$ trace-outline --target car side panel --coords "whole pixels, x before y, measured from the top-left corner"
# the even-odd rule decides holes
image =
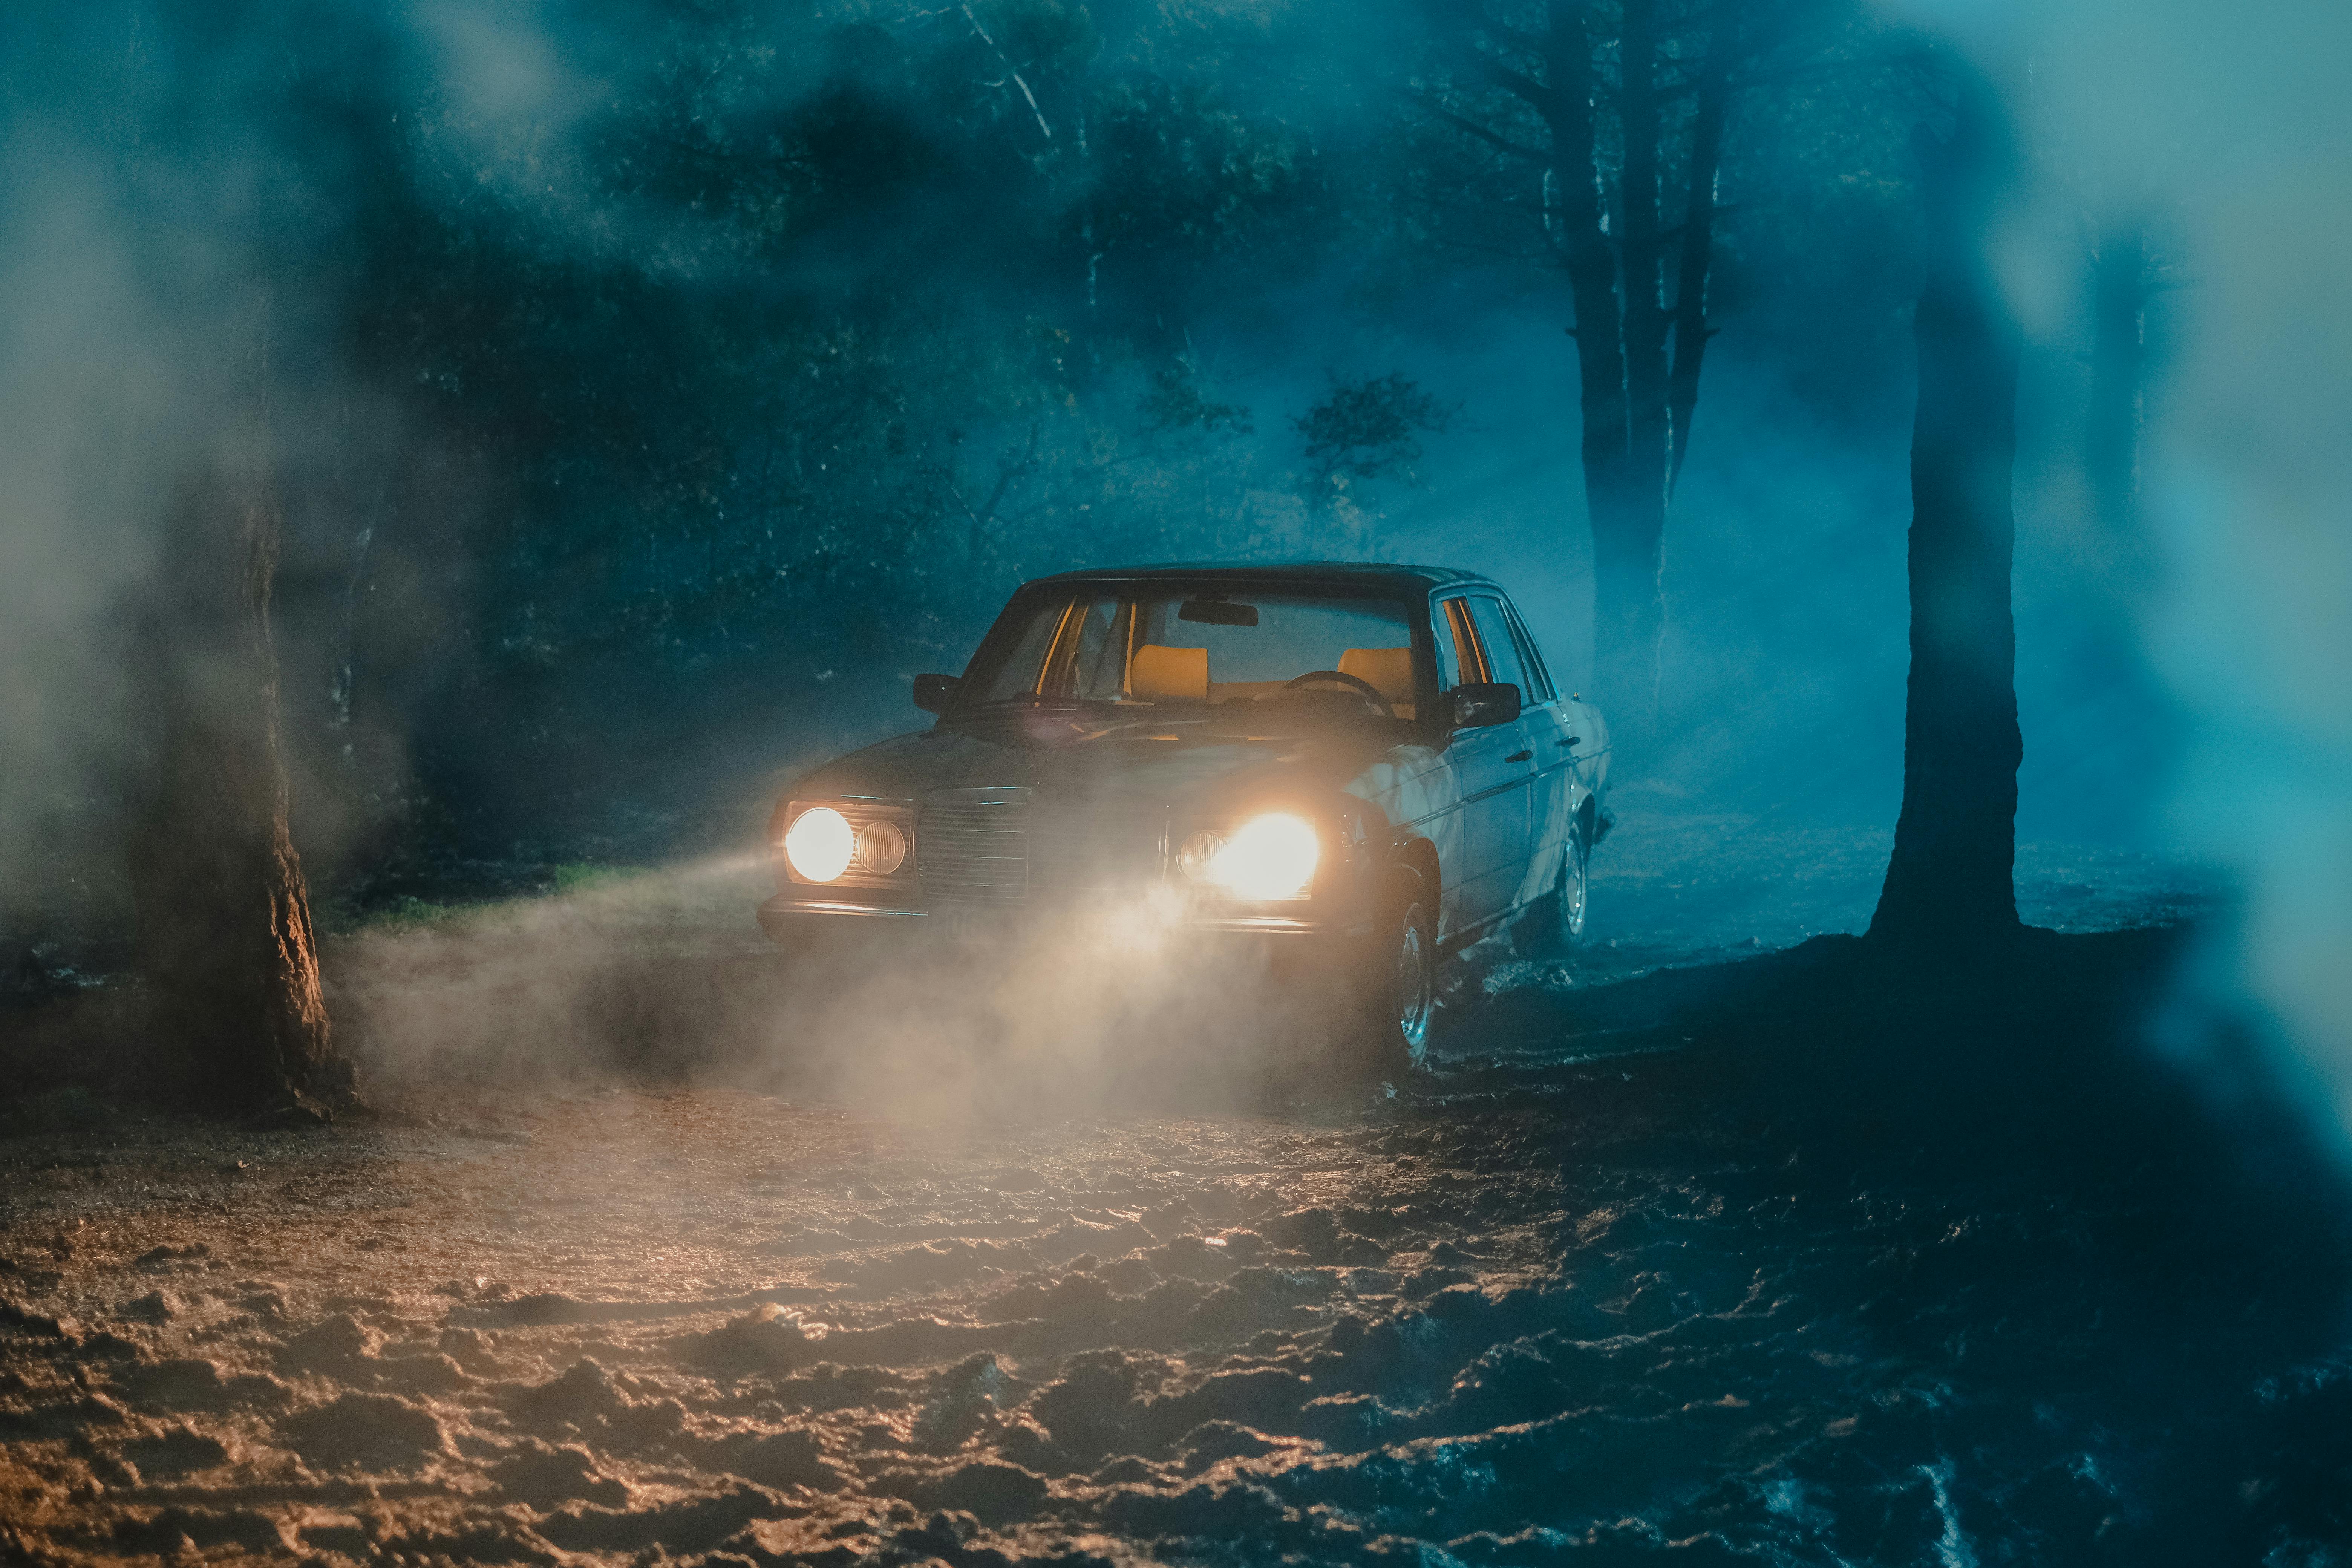
[[[1427,838],[1438,858],[1441,884],[1439,935],[1442,941],[1458,926],[1459,888],[1468,863],[1461,773],[1443,751],[1417,745],[1395,748],[1343,786],[1347,792],[1367,802],[1385,823],[1389,839],[1382,850],[1392,857],[1412,839]]]
[[[1485,925],[1507,915],[1519,905],[1538,858],[1532,850],[1549,813],[1539,747],[1550,721],[1538,674],[1527,668],[1522,636],[1514,629],[1512,614],[1500,592],[1481,586],[1458,595],[1468,614],[1464,620],[1475,642],[1484,679],[1516,685],[1521,693],[1522,715],[1507,724],[1455,735],[1454,745],[1465,752],[1465,791],[1471,798],[1473,875],[1477,879],[1464,901],[1464,923]]]
[[[1580,795],[1595,796],[1605,805],[1611,758],[1610,732],[1604,718],[1594,705],[1580,699],[1569,699],[1562,701],[1561,711],[1569,732],[1565,738],[1575,742],[1565,750],[1572,758]]]
[[[1580,700],[1555,690],[1551,697],[1523,708],[1522,721],[1538,774],[1523,874],[1509,903],[1515,910],[1552,892],[1576,818],[1596,789],[1594,777],[1606,736],[1596,709]],[[1509,608],[1524,657],[1531,656],[1544,682],[1552,681],[1541,652],[1515,606]]]
[[[1455,733],[1446,754],[1463,795],[1464,868],[1458,883],[1449,885],[1447,901],[1455,925],[1465,929],[1492,921],[1508,910],[1522,875],[1529,820],[1532,773],[1524,727],[1517,721]],[[1449,932],[1442,924],[1441,939]]]
[[[1572,733],[1557,699],[1522,713],[1528,746],[1534,752],[1538,783],[1533,786],[1529,839],[1520,881],[1512,900],[1515,907],[1542,897],[1550,889],[1559,869],[1580,797],[1569,736]]]

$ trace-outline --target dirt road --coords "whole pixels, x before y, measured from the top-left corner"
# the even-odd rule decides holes
[[[656,1047],[698,1020],[744,1037],[746,1012],[677,1000],[681,950],[624,942],[672,992],[649,1013],[611,984],[614,924],[572,914],[416,940],[373,979],[379,1026],[433,1029],[473,1054],[383,1062],[390,1121],[309,1131],[237,1131],[55,1103],[51,1129],[0,1141],[0,1561],[387,1563],[1269,1563],[2318,1561],[2352,1534],[2343,1214],[2293,1134],[2147,1053],[2137,1023],[2174,960],[2166,938],[2077,938],[1991,1010],[1885,1011],[1838,948],[1609,985],[1607,959],[1564,970],[1503,953],[1456,974],[1447,1071],[1395,1097],[1347,1086],[1244,1094],[1213,1081],[1074,1104],[1055,1065],[1031,1059],[980,1104],[924,1070],[700,1074],[639,1059],[551,1076],[548,1040],[514,1041],[522,1019],[635,1018]],[[1660,932],[1675,921],[1672,865],[1644,871]],[[1621,941],[1643,928],[1629,885]]]
[[[8,1142],[0,1325],[0,1553],[19,1562],[312,1560],[396,1563],[1619,1562],[2221,1561],[2310,1561],[2348,1524],[2340,1268],[2312,1267],[2344,1234],[2281,1206],[2173,1102],[2113,1101],[2133,1158],[2094,1137],[2063,1160],[1861,1121],[1809,1121],[1786,1041],[1523,1070],[1465,1071],[1398,1100],[1016,1123],[909,1124],[724,1088],[604,1091],[509,1108],[444,1105],[436,1125],[233,1134],[133,1120]],[[1881,1083],[1870,1116],[1906,1103]]]
[[[887,1545],[955,1558],[975,1527],[1012,1556],[1128,1556],[1137,1537],[1276,1527],[1307,1546],[1346,1525],[1311,1502],[1278,1502],[1261,1477],[1293,1468],[1307,1493],[1360,1491],[1367,1478],[1328,1458],[1391,1440],[1397,1399],[1462,1404],[1454,1377],[1501,1330],[1555,1310],[1563,1238],[1593,1215],[1569,1211],[1560,1173],[1526,1167],[1525,1130],[1460,1168],[1461,1140],[1417,1127],[1247,1119],[1126,1121],[941,1138],[739,1092],[603,1093],[475,1127],[223,1136],[134,1124],[23,1152],[12,1172],[6,1376],[5,1510],[28,1555],[198,1551],[448,1554],[461,1561],[547,1560],[561,1552],[853,1555]],[[1640,1271],[1579,1282],[1591,1327],[1675,1315]]]

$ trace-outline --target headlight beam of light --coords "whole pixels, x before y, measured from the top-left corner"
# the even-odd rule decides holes
[[[1320,843],[1313,825],[1297,816],[1275,812],[1254,817],[1227,836],[1206,831],[1194,833],[1184,841],[1179,858],[1180,868],[1188,879],[1236,899],[1260,902],[1305,899],[1319,860]]]

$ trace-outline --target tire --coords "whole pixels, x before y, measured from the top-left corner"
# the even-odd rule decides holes
[[[1437,955],[1434,918],[1419,876],[1401,870],[1390,886],[1366,960],[1363,986],[1360,996],[1361,1059],[1373,1075],[1396,1079],[1427,1069],[1429,1043],[1435,1002]]]
[[[1590,891],[1589,881],[1590,839],[1584,816],[1580,812],[1573,821],[1559,873],[1543,897],[1529,910],[1519,929],[1522,946],[1529,950],[1573,950],[1582,943],[1589,919]]]

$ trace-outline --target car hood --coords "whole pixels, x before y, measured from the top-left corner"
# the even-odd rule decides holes
[[[1108,724],[1042,711],[980,724],[948,724],[884,742],[836,760],[801,780],[792,796],[858,795],[910,802],[932,791],[963,788],[1027,788],[1044,795],[1108,808],[1161,806],[1199,809],[1244,805],[1270,794],[1320,794],[1340,788],[1404,742],[1394,731],[1345,728],[1282,736],[1244,734],[1231,720],[1210,719]]]

